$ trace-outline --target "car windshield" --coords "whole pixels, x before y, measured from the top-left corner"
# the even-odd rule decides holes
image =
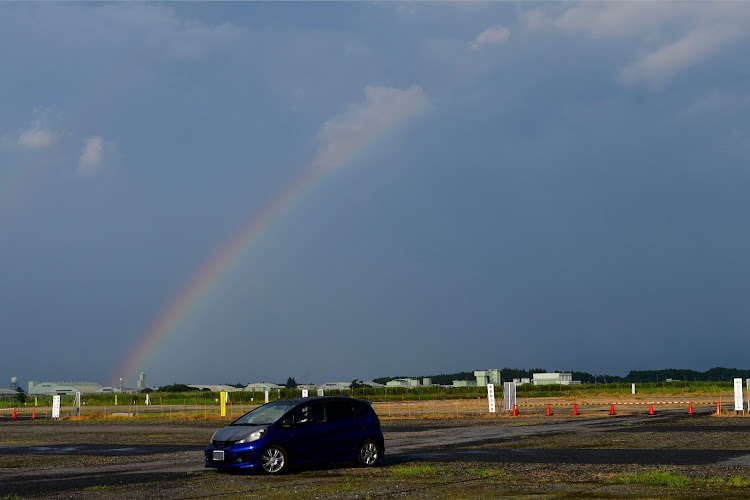
[[[276,421],[287,412],[296,406],[296,403],[284,402],[277,402],[264,405],[251,411],[238,419],[230,425],[268,425]]]

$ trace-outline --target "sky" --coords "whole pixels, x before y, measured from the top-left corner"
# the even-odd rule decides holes
[[[0,326],[3,342],[0,380],[83,380],[134,385],[138,372],[146,372],[147,384],[284,382],[319,383],[512,367],[625,375],[631,369],[746,367],[750,341],[750,195],[750,2],[685,2],[313,2],[1,3],[0,12]]]

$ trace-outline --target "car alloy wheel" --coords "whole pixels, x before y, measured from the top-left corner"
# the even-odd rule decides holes
[[[380,457],[380,453],[377,445],[374,441],[370,440],[365,440],[360,446],[358,454],[358,460],[360,464],[366,467],[370,467],[376,465]]]
[[[261,457],[261,464],[264,471],[270,474],[280,474],[286,469],[287,463],[287,459],[286,454],[282,448],[272,445],[264,451]]]

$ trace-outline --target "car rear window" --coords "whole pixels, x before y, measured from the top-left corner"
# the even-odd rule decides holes
[[[354,419],[354,413],[352,407],[351,402],[347,401],[337,401],[335,402],[329,402],[327,405],[328,409],[327,414],[329,422],[333,422]]]
[[[353,401],[353,405],[356,418],[360,418],[366,416],[368,412],[368,406],[366,403],[359,401]]]

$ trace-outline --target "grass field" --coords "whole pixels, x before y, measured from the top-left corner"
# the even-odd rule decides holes
[[[623,383],[610,384],[554,385],[535,386],[528,384],[516,386],[518,400],[561,401],[580,402],[607,400],[611,401],[628,399],[637,400],[665,398],[690,398],[696,400],[729,401],[733,396],[733,381],[722,382],[675,381],[669,382],[637,384],[637,395],[631,395],[631,385]],[[487,391],[485,387],[420,387],[411,389],[401,388],[365,388],[343,391],[327,391],[325,395],[357,397],[378,403],[419,402],[454,400],[487,400]],[[154,392],[149,394],[150,404],[191,407],[219,407],[219,393],[207,391],[194,391],[181,393]],[[81,397],[85,406],[116,408],[135,408],[145,406],[145,394],[117,394],[118,403],[115,407],[115,394],[86,394]],[[253,407],[265,400],[265,394],[258,392],[237,391],[229,393],[230,405],[237,407]],[[46,407],[52,405],[52,396],[27,397],[25,404],[16,401],[0,400],[0,408],[24,407]],[[301,390],[283,389],[269,392],[270,401],[302,396]],[[75,396],[62,395],[61,400],[62,407],[74,407]],[[502,387],[496,387],[496,397],[500,405],[502,396]]]

